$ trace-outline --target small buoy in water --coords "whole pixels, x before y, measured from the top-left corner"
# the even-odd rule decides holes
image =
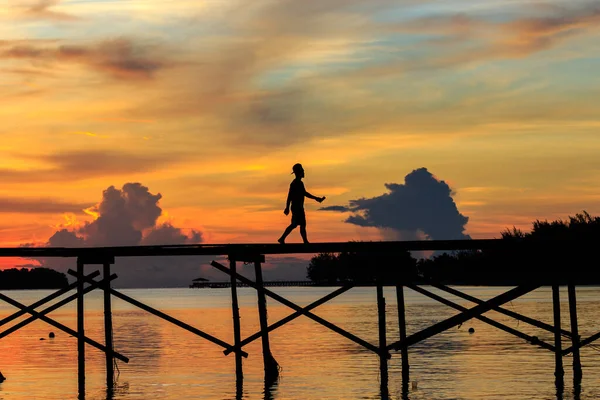
[[[45,338],[41,338],[39,339],[40,341],[47,340]]]
[[[0,383],[1,383],[6,380],[6,379],[0,371]]]
[[[54,332],[50,332],[49,334],[49,338],[55,338],[55,336]]]
[[[475,332],[474,328],[469,328],[468,332],[471,334],[473,334]]]

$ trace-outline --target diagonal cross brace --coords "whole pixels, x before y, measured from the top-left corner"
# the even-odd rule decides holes
[[[585,346],[590,344],[599,339],[600,339],[600,332],[597,333],[591,336],[586,339],[580,341],[578,348],[582,348]],[[565,356],[573,352],[575,346],[570,346],[562,351],[562,355]]]
[[[342,287],[314,302],[302,308],[305,311],[309,311],[344,293],[355,286],[353,285],[347,285]],[[270,332],[303,315],[301,311],[296,311],[267,327],[266,332]],[[262,337],[263,332],[259,331],[240,342],[240,348]],[[224,355],[229,355],[232,351],[236,350],[236,346],[234,346],[224,351]]]
[[[3,338],[34,321],[39,319],[57,328],[74,337],[78,337],[78,332],[46,316],[49,313],[78,298],[76,293],[39,312],[32,310],[26,311],[33,316],[15,325],[0,333],[0,338]],[[116,358],[128,364],[129,358],[119,353],[109,349],[94,340],[84,336],[83,340],[90,345],[106,353],[112,354]],[[23,310],[28,309],[28,307],[0,293],[0,299],[14,306]],[[104,284],[107,278],[97,282],[90,278],[91,283],[90,286],[84,289],[83,293],[86,294],[98,288],[99,286]],[[117,275],[113,274],[107,279],[111,280],[116,279]]]
[[[69,303],[77,298],[77,294],[74,294],[54,304],[39,312],[33,310],[29,310],[26,312],[33,315],[27,319],[16,324],[0,333],[0,339],[12,333],[37,320],[37,319],[41,319],[50,324],[70,334],[66,329],[76,333],[75,331],[45,316],[55,310]],[[20,309],[25,310],[31,308],[24,305],[0,293],[0,299]],[[104,278],[102,281],[98,282],[91,280],[92,283],[89,287],[85,288],[83,293],[86,294],[97,288],[104,283]],[[111,280],[116,279],[117,275],[113,274],[110,278]],[[61,326],[53,325],[57,324]],[[90,344],[94,346],[91,342]]]
[[[551,325],[543,322],[500,307],[494,307],[493,310],[511,317],[534,326],[545,330],[554,334],[555,328]],[[428,283],[433,287],[477,304],[482,304],[484,301],[475,297],[459,291],[450,287],[432,282]],[[571,332],[563,329],[560,330],[562,334],[567,337],[571,337]]]
[[[226,349],[232,347],[231,345],[215,337],[196,328],[160,311],[138,301],[111,288],[101,287],[102,290],[108,290],[113,295],[139,308],[182,328]],[[68,273],[75,276],[78,276],[75,271],[69,270]],[[240,352],[243,357],[248,357],[248,353],[241,351]],[[84,281],[88,282],[92,281],[84,277]]]
[[[490,310],[494,307],[499,306],[515,299],[540,287],[540,285],[526,284],[517,287],[486,301],[482,304],[478,305],[463,312],[433,325],[408,337],[404,340],[398,341],[388,346],[388,349],[398,350],[404,347],[410,346],[449,329],[461,324]]]
[[[292,302],[266,288],[261,288],[266,295],[298,312],[335,332],[364,347],[378,354],[381,353],[380,349],[351,333],[322,318],[315,315]],[[260,290],[256,283],[243,276],[238,273],[232,274],[230,269],[215,261],[211,261],[212,266],[228,275],[233,275],[241,282],[255,289]]]
[[[555,351],[555,347],[536,338],[519,331],[506,325],[484,316],[481,315],[473,317],[479,320],[506,332],[523,339],[531,343],[547,349],[553,352]],[[433,299],[445,305],[463,312],[468,310],[468,309],[427,290],[412,284],[405,284],[405,286],[415,291]]]
[[[0,327],[26,314],[40,306],[45,304],[57,298],[73,289],[77,287],[78,283],[77,280],[66,287],[55,292],[33,303],[29,306],[16,312],[13,314],[0,320]],[[99,271],[96,271],[86,276],[91,279],[96,278],[100,274]]]

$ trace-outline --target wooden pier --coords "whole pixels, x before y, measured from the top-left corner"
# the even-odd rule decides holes
[[[78,360],[78,387],[81,399],[85,396],[85,358],[86,344],[105,353],[107,390],[111,392],[114,385],[114,359],[129,363],[129,357],[114,349],[112,320],[111,297],[116,297],[209,341],[222,348],[225,355],[234,354],[236,361],[236,380],[239,394],[243,383],[243,358],[249,357],[243,347],[261,338],[265,376],[265,385],[269,385],[278,379],[279,366],[270,349],[269,333],[301,316],[307,317],[371,352],[380,360],[382,398],[387,398],[388,360],[397,353],[401,356],[403,387],[409,388],[409,347],[474,318],[510,334],[527,343],[554,353],[556,385],[560,390],[564,383],[563,356],[573,354],[573,378],[576,386],[580,385],[582,374],[580,348],[589,345],[600,338],[600,332],[583,339],[579,337],[577,314],[576,286],[581,280],[571,268],[560,274],[541,275],[530,278],[514,277],[513,288],[488,300],[481,300],[441,283],[420,278],[418,283],[408,278],[400,278],[394,283],[398,305],[398,336],[390,339],[386,333],[386,303],[383,293],[384,282],[376,281],[379,343],[371,343],[314,314],[313,310],[353,288],[354,284],[348,283],[306,306],[302,307],[266,288],[271,284],[262,280],[262,267],[266,255],[281,254],[308,254],[349,252],[367,254],[388,254],[388,259],[407,251],[438,250],[482,250],[532,252],[543,252],[558,249],[573,251],[594,248],[596,244],[570,241],[510,241],[498,239],[481,240],[323,243],[307,244],[244,244],[151,246],[84,248],[0,248],[0,257],[46,258],[51,257],[73,258],[76,269],[67,272],[77,279],[74,283],[28,306],[0,293],[0,299],[16,307],[19,311],[0,320],[0,327],[28,313],[30,317],[0,332],[2,338],[39,319],[72,336],[77,338]],[[114,289],[110,283],[118,277],[110,272],[116,258],[128,257],[177,256],[228,256],[229,266],[213,261],[212,267],[230,276],[230,281],[218,283],[231,289],[234,336],[229,339],[218,338],[143,303]],[[410,289],[459,311],[459,314],[434,324],[418,332],[407,336],[404,295],[405,289]],[[551,286],[554,315],[553,323],[549,324],[504,308],[502,306],[542,286]],[[85,335],[85,294],[97,289],[104,291],[105,341],[101,344]],[[256,289],[261,330],[246,338],[241,337],[237,290],[240,285]],[[552,333],[554,337],[553,343],[548,343],[482,315],[492,310]],[[77,329],[72,329],[50,318],[47,314],[73,301],[77,303]],[[267,317],[267,297],[290,308],[293,312],[286,317],[270,324]],[[559,285],[567,285],[568,295],[570,330],[561,327]],[[430,286],[473,303],[471,308],[464,307],[428,290],[423,286]],[[236,272],[238,263],[253,263],[255,268],[255,281]],[[73,290],[75,293],[44,309],[39,307]],[[387,269],[404,267],[391,262],[378,268]],[[102,265],[102,271],[85,271],[91,265]],[[567,349],[562,348],[563,336],[572,343]]]

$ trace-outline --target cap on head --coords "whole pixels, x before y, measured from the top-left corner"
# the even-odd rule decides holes
[[[298,163],[294,165],[292,169],[293,169],[293,173],[299,173],[303,171],[303,168],[301,164],[299,163]]]

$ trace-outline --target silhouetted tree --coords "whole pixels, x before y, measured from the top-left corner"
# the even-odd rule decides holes
[[[334,284],[353,283],[359,285],[373,285],[379,281],[385,284],[395,284],[404,279],[414,282],[417,277],[416,261],[408,251],[398,253],[348,252],[337,254],[322,253],[312,258],[307,270],[307,277],[317,284]]]
[[[339,266],[338,260],[336,255],[331,253],[322,253],[312,258],[307,269],[307,278],[318,284],[325,285],[333,285],[339,283],[339,274],[338,270]]]
[[[68,286],[68,280],[65,274],[48,268],[35,268],[31,269],[23,268],[19,269],[14,268],[0,271],[0,290],[15,289],[59,289]]]
[[[550,222],[537,220],[533,222],[531,232],[525,233],[514,227],[501,232],[502,240],[516,244],[509,249],[497,249],[478,251],[457,252],[452,254],[443,254],[432,259],[419,261],[418,268],[425,277],[449,283],[477,284],[509,284],[534,280],[538,282],[546,280],[548,284],[568,280],[580,283],[600,283],[600,271],[589,262],[591,252],[600,238],[600,217],[593,217],[585,211],[565,221],[559,220]]]
[[[593,217],[585,211],[565,220],[558,220],[550,222],[537,220],[533,222],[531,232],[525,233],[514,227],[501,232],[501,239],[512,246],[502,248],[471,251],[459,251],[441,254],[429,259],[422,259],[417,262],[408,252],[396,254],[382,253],[362,253],[320,254],[312,259],[308,271],[308,278],[319,284],[335,284],[350,282],[361,285],[371,285],[380,280],[387,284],[394,284],[403,280],[407,280],[413,283],[425,282],[430,279],[439,282],[451,284],[492,285],[509,285],[530,281],[546,284],[572,282],[580,284],[600,284],[600,268],[590,261],[597,257],[594,252],[600,240],[600,217]]]

